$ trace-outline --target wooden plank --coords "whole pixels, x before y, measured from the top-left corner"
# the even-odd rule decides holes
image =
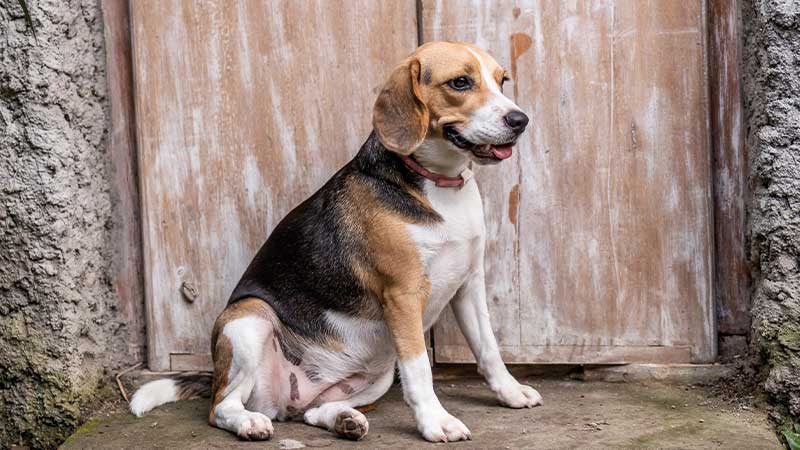
[[[111,163],[111,170],[114,225],[112,229],[114,247],[111,262],[114,286],[119,300],[119,309],[128,333],[128,349],[131,361],[142,361],[145,356],[144,291],[143,293],[140,211],[135,140],[135,126],[129,13],[127,0],[102,0],[101,5],[103,15],[107,65],[106,63],[111,126],[109,133],[108,150]]]
[[[605,299],[618,307],[614,325],[619,329],[636,329],[642,341],[670,345],[689,344],[692,348],[691,363],[712,362],[716,356],[716,323],[713,305],[713,234],[711,184],[705,41],[706,22],[704,1],[621,0],[615,3],[614,77],[613,112],[614,164],[610,168],[610,231],[614,240],[610,255],[620,269],[614,281],[617,293],[629,298]]]
[[[213,371],[213,362],[211,353],[205,352],[204,353],[188,354],[182,354],[174,353],[169,355],[170,361],[170,371]]]
[[[544,362],[545,355],[573,358],[561,362],[616,361],[622,354],[627,362],[703,362],[713,360],[716,352],[712,299],[710,171],[706,91],[704,2],[673,0],[518,1],[514,2],[433,0],[423,1],[424,37],[471,40],[487,48],[514,72],[514,98],[533,118],[514,158],[520,168],[516,225],[497,204],[508,205],[507,200],[488,197],[487,220],[505,222],[507,233],[498,233],[486,261],[501,261],[504,267],[518,266],[515,279],[488,279],[488,291],[499,290],[507,295],[500,307],[490,309],[497,330],[514,333],[512,342],[501,338],[503,348],[530,348],[518,354],[520,362]],[[435,332],[435,349],[438,362],[450,362],[449,346],[464,346],[452,321],[446,316]],[[479,182],[511,187],[489,168]],[[516,262],[497,250],[517,246]],[[679,349],[664,357],[646,349]],[[466,8],[476,14],[461,14]]]
[[[525,345],[523,346],[500,346],[500,351],[505,363],[510,364],[626,364],[644,361],[656,364],[671,364],[684,362],[690,359],[691,348],[687,346],[666,347],[662,346],[614,346],[592,345],[579,346],[569,345],[549,345],[537,346]],[[471,363],[475,361],[468,347],[459,345],[436,345],[437,356],[451,363]]]
[[[376,95],[392,66],[386,61],[400,61],[417,45],[416,14],[414,2],[364,0],[341,2],[317,0],[225,3],[184,1],[131,3],[142,194],[148,323],[149,364],[152,371],[171,368],[170,354],[207,354],[211,326],[250,259],[279,220],[355,154],[371,129],[371,110]],[[193,302],[186,302],[180,293],[182,282],[192,285],[199,294]]]
[[[519,64],[520,84],[525,93],[520,100],[531,109],[534,125],[529,132],[529,150],[521,153],[524,180],[521,195],[521,291],[531,299],[522,306],[520,321],[527,324],[522,343],[531,346],[550,345],[554,346],[575,345],[574,358],[582,358],[580,349],[590,352],[590,345],[615,345],[610,340],[625,331],[612,329],[614,310],[605,306],[595,307],[599,302],[607,303],[608,283],[613,277],[614,266],[608,257],[613,238],[608,228],[608,171],[613,162],[612,102],[613,18],[614,1],[585,2],[531,2],[522,7],[518,27],[535,43]],[[630,333],[638,337],[640,330],[632,329]]]
[[[485,266],[488,302],[494,332],[500,345],[518,345],[520,341],[518,271],[519,265],[518,250],[518,209],[520,178],[519,156],[496,166],[483,167],[477,166],[473,167],[482,195],[486,220],[486,253]],[[505,67],[512,67],[513,49],[506,22],[501,17],[505,10],[510,10],[512,1],[476,1],[457,3],[425,1],[421,3],[423,28],[422,37],[424,41],[441,40],[456,40],[474,43],[488,51]],[[440,361],[438,349],[439,344],[467,344],[456,324],[452,311],[448,306],[434,330],[436,360]],[[512,98],[517,90],[513,79],[504,89]],[[514,151],[521,152],[527,151],[524,143]],[[464,15],[464,10],[474,12]]]
[[[716,301],[719,332],[725,334],[747,334],[750,329],[750,269],[745,251],[747,231],[745,213],[745,200],[748,168],[745,143],[742,101],[741,66],[741,52],[739,2],[735,0],[709,0],[709,106],[713,163],[715,235],[716,251]]]

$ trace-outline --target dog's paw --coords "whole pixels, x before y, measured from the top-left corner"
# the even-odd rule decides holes
[[[271,438],[273,434],[273,427],[269,418],[261,413],[245,411],[237,427],[236,435],[240,438],[246,440],[267,440]]]
[[[471,439],[471,434],[468,428],[458,419],[443,410],[440,412],[418,420],[418,429],[426,440],[432,442],[453,442]]]
[[[502,405],[512,408],[530,408],[544,404],[543,403],[541,395],[532,387],[516,382],[500,389],[497,393],[497,397]]]
[[[356,410],[341,411],[336,417],[333,431],[340,436],[353,440],[360,440],[368,433],[369,425],[365,416]]]

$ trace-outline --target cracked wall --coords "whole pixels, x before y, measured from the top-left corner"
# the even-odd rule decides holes
[[[109,119],[102,16],[98,0],[29,0],[38,42],[26,27],[18,1],[0,2],[0,318],[0,411],[14,411],[0,416],[0,448],[16,443],[36,448],[56,447],[80,421],[81,410],[110,379],[110,370],[131,364],[141,357],[142,329],[129,329],[119,310],[120,306],[114,280],[115,197],[110,182],[111,163],[107,151]]]
[[[781,406],[782,420],[800,419],[800,3],[795,0],[744,0],[742,4],[744,27],[744,72],[747,133],[750,171],[750,206],[749,210],[750,252],[753,279],[752,344],[756,353],[761,357],[766,380],[764,386],[771,399]]]

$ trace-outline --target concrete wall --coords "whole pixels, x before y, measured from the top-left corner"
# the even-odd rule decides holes
[[[120,309],[115,279],[116,237],[118,227],[115,192],[111,185],[112,165],[107,152],[109,117],[102,18],[98,0],[29,0],[38,36],[38,44],[27,30],[17,1],[0,2],[0,299],[0,449],[17,442],[37,447],[52,447],[61,442],[80,420],[80,408],[102,391],[114,369],[134,363],[142,357],[143,329],[130,329]]]
[[[784,421],[791,415],[800,419],[800,3],[796,0],[743,0],[745,85],[750,171],[750,257],[753,275],[753,327],[752,344],[764,364],[765,388],[772,399],[782,406]]]

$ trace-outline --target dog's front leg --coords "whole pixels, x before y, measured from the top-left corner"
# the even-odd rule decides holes
[[[536,390],[529,386],[521,384],[510,374],[502,360],[491,325],[486,301],[484,273],[481,254],[478,268],[470,275],[465,283],[458,291],[451,304],[460,328],[465,337],[476,359],[479,372],[484,376],[500,402],[504,405],[514,408],[533,407],[542,404],[542,398]]]
[[[464,424],[445,410],[434,392],[431,368],[426,349],[423,328],[423,311],[427,296],[426,289],[417,287],[409,288],[396,287],[385,289],[383,297],[384,315],[391,333],[399,359],[399,367],[405,401],[413,410],[418,429],[425,439],[432,442],[449,442],[470,439],[470,432]]]

